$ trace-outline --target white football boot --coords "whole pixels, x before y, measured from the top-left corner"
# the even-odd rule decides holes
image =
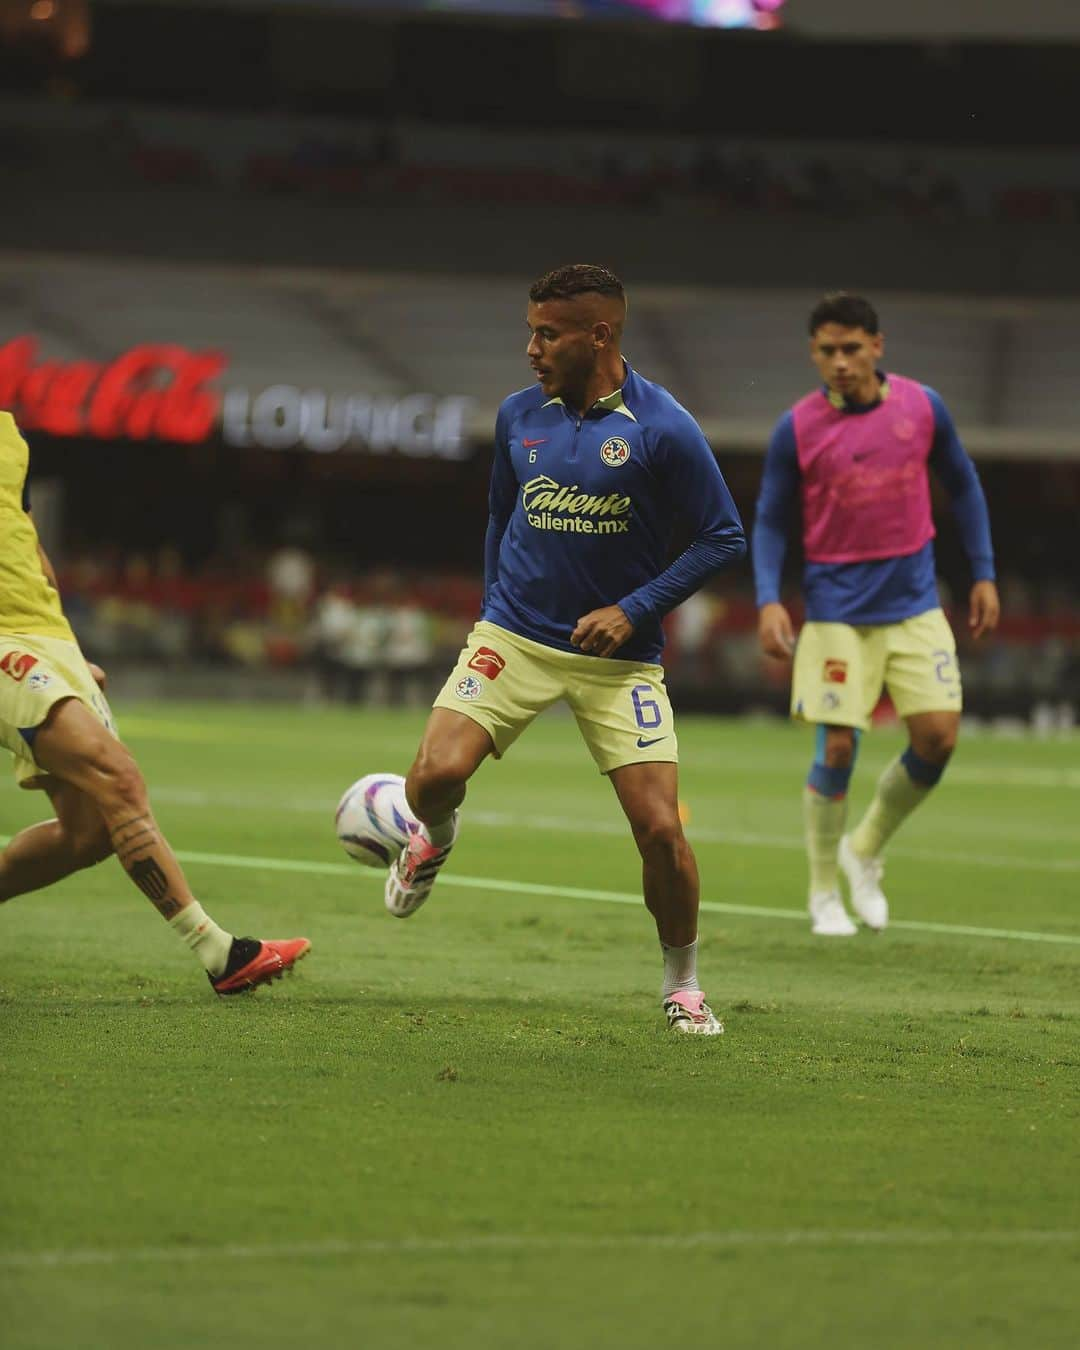
[[[424,827],[418,823],[411,831],[408,841],[398,857],[391,865],[385,886],[384,899],[387,910],[397,917],[408,917],[423,905],[430,893],[439,871],[449,856],[457,836],[459,816],[454,812],[454,836],[450,844],[440,847],[431,842]]]
[[[844,835],[839,846],[838,860],[849,884],[852,906],[858,916],[867,927],[875,931],[882,931],[888,924],[888,904],[880,885],[885,865],[879,857],[862,857],[854,851],[848,835]]]
[[[811,921],[812,934],[824,936],[854,936],[857,932],[857,927],[846,910],[838,890],[810,892],[808,905]]]
[[[724,1034],[724,1026],[711,1010],[702,991],[681,991],[670,994],[663,1004],[664,1011],[667,1017],[669,1030],[685,1034],[710,1035]]]

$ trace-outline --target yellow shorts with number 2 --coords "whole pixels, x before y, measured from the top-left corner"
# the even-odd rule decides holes
[[[924,712],[962,710],[962,689],[954,637],[943,611],[938,608],[891,625],[852,626],[839,623],[807,622],[800,632],[794,660],[791,716],[809,722],[867,729],[883,688],[887,689],[900,718]]]

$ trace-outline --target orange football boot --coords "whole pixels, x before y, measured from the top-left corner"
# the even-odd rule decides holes
[[[218,977],[207,975],[216,993],[222,996],[244,993],[281,977],[309,952],[312,943],[306,938],[261,941],[253,938],[235,938],[233,942],[225,971]]]

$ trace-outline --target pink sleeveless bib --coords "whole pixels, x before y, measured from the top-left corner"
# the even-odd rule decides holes
[[[799,401],[793,409],[798,459],[802,477],[803,542],[806,559],[813,562],[842,563],[914,554],[934,537],[927,464],[935,433],[932,405],[921,385],[904,377],[887,375],[889,395],[869,413],[852,413],[836,409],[820,389]]]

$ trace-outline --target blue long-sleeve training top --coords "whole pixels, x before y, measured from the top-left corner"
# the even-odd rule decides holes
[[[537,385],[507,397],[498,412],[485,549],[485,581],[482,617],[528,639],[565,651],[576,651],[569,639],[580,617],[598,608],[618,603],[635,629],[615,657],[638,661],[658,661],[664,643],[660,620],[716,572],[745,555],[747,542],[739,514],[708,443],[693,417],[662,387],[642,378],[627,365],[624,385],[580,416],[557,398],[548,400]],[[672,534],[679,523],[687,530],[692,542],[670,565],[666,565]]]
[[[875,625],[898,622],[939,606],[933,540],[914,553],[898,557],[848,563],[806,562],[802,576],[807,620],[858,625]],[[799,504],[801,475],[798,460],[793,412],[788,411],[776,425],[769,443],[752,534],[752,557],[758,606],[778,601],[789,526]],[[933,409],[934,433],[928,464],[937,473],[948,492],[974,580],[993,580],[995,575],[988,509],[975,466],[963,447],[947,408],[936,391],[923,386]],[[882,404],[846,408],[851,416],[872,415]]]

